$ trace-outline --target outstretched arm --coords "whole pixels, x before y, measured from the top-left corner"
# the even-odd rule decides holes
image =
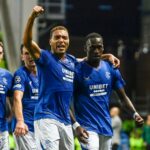
[[[32,30],[35,18],[39,15],[44,12],[44,9],[40,6],[35,6],[33,9],[33,10],[29,18],[28,19],[25,29],[23,40],[23,42],[24,46],[25,46],[32,56],[33,58],[38,59],[40,56],[40,48],[35,41],[32,40]]]
[[[142,117],[138,114],[134,106],[129,98],[126,94],[124,88],[117,90],[117,93],[121,100],[122,101],[124,102],[128,110],[129,109],[132,111],[134,120],[135,120],[136,124],[140,126],[143,125],[144,121]]]

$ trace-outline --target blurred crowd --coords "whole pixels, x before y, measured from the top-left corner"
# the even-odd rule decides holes
[[[145,42],[145,43],[142,44],[139,40],[128,41],[121,39],[117,39],[119,40],[114,40],[110,43],[108,43],[108,45],[106,49],[106,51],[116,54],[114,55],[121,59],[132,60],[138,61],[141,55],[144,55],[150,53],[149,44]]]

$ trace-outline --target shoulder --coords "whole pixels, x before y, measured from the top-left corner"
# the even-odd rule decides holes
[[[52,55],[51,50],[44,49],[40,49],[40,57],[37,59],[34,60],[37,61],[42,58],[45,57],[50,56],[48,55]]]
[[[76,63],[77,61],[77,60],[74,56],[70,54],[66,54],[68,58],[69,59]]]
[[[26,72],[25,68],[26,67],[22,66],[20,67],[15,71],[14,76],[16,75],[20,75],[18,74],[22,75],[25,73],[23,72]]]
[[[51,50],[47,50],[41,49],[41,52],[40,57],[36,60],[34,61],[38,64],[47,64],[51,61],[49,60],[53,60],[51,59],[55,57],[53,56]]]
[[[41,56],[44,55],[44,56],[47,55],[52,55],[52,54],[51,50],[45,49],[41,49]]]
[[[101,60],[103,66],[105,66],[111,69],[113,69],[114,68],[112,64],[113,63],[108,62],[110,61],[105,60]]]
[[[77,62],[76,64],[76,68],[80,69],[81,68],[85,65],[85,61],[80,61],[82,62]]]
[[[11,72],[5,69],[1,69],[0,67],[0,79],[2,80],[3,84],[9,87],[12,85],[13,77]]]
[[[46,49],[41,49],[41,53],[51,53],[51,51]]]
[[[0,73],[12,74],[9,72],[11,71],[6,70],[8,69],[0,68]]]
[[[80,74],[82,74],[84,70],[87,70],[85,63],[85,61],[81,61],[83,62],[77,62],[75,68],[75,73],[79,75]]]
[[[12,73],[9,71],[3,68],[0,68],[0,72],[1,76],[5,76],[12,77]]]
[[[22,67],[18,68],[14,74],[14,81],[20,82],[21,81],[25,81],[28,76],[28,73],[26,68],[24,67],[26,66],[20,66]]]
[[[114,67],[112,63],[106,60],[102,60],[102,64],[104,68],[105,67],[110,70],[111,73],[116,74],[118,72],[119,73],[120,72],[118,68]]]

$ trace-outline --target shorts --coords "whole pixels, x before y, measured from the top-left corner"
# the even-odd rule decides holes
[[[112,148],[112,138],[108,136],[106,136],[100,135],[94,132],[90,131],[88,131],[89,135],[89,138],[87,140],[88,144],[85,144],[81,143],[82,150],[111,150]]]
[[[9,150],[9,136],[8,131],[3,131],[5,132],[0,132],[0,150]]]
[[[26,135],[20,136],[16,136],[13,134],[16,144],[17,150],[38,150],[38,149],[36,145],[34,134],[34,133],[29,131]]]
[[[36,142],[39,148],[41,145],[41,149],[48,150],[74,150],[74,140],[73,136],[72,127],[71,125],[64,125],[64,123],[62,123],[56,120],[52,119],[39,119],[41,120],[36,120],[34,123],[35,130],[35,134]]]

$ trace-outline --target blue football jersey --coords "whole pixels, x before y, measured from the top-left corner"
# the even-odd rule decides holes
[[[100,61],[99,67],[98,68],[94,68],[90,66],[84,61],[77,65],[75,73],[75,82],[74,101],[74,105],[76,118],[77,120],[85,129],[96,132],[96,133],[107,136],[112,136],[111,118],[110,115],[109,110],[110,96],[112,92],[113,89],[119,89],[123,87],[124,86],[124,82],[118,69],[114,69],[111,64],[105,61]]]
[[[23,93],[22,103],[23,109],[23,115],[25,123],[28,125],[29,131],[34,131],[34,127],[33,123],[34,119],[34,113],[35,107],[39,100],[39,83],[37,75],[34,75],[28,71],[28,70],[25,66],[21,66],[15,73],[14,76],[13,87],[13,91],[17,91],[15,90],[22,91]],[[16,121],[14,118],[13,122],[13,126],[12,124],[13,132],[14,130],[16,125]]]
[[[12,96],[12,78],[13,78],[10,72],[4,69],[0,68],[0,132],[7,131],[8,129],[8,122],[6,120],[6,98],[8,95],[8,97]]]
[[[39,102],[35,110],[35,120],[43,118],[49,118],[57,120],[65,124],[70,124],[70,120],[69,109],[73,93],[73,87],[74,71],[76,60],[73,56],[66,54],[66,56],[64,60],[63,61],[59,60],[56,56],[49,51],[47,50],[41,50],[41,55],[39,59],[36,62],[38,69],[38,74],[40,86],[39,95]]]

